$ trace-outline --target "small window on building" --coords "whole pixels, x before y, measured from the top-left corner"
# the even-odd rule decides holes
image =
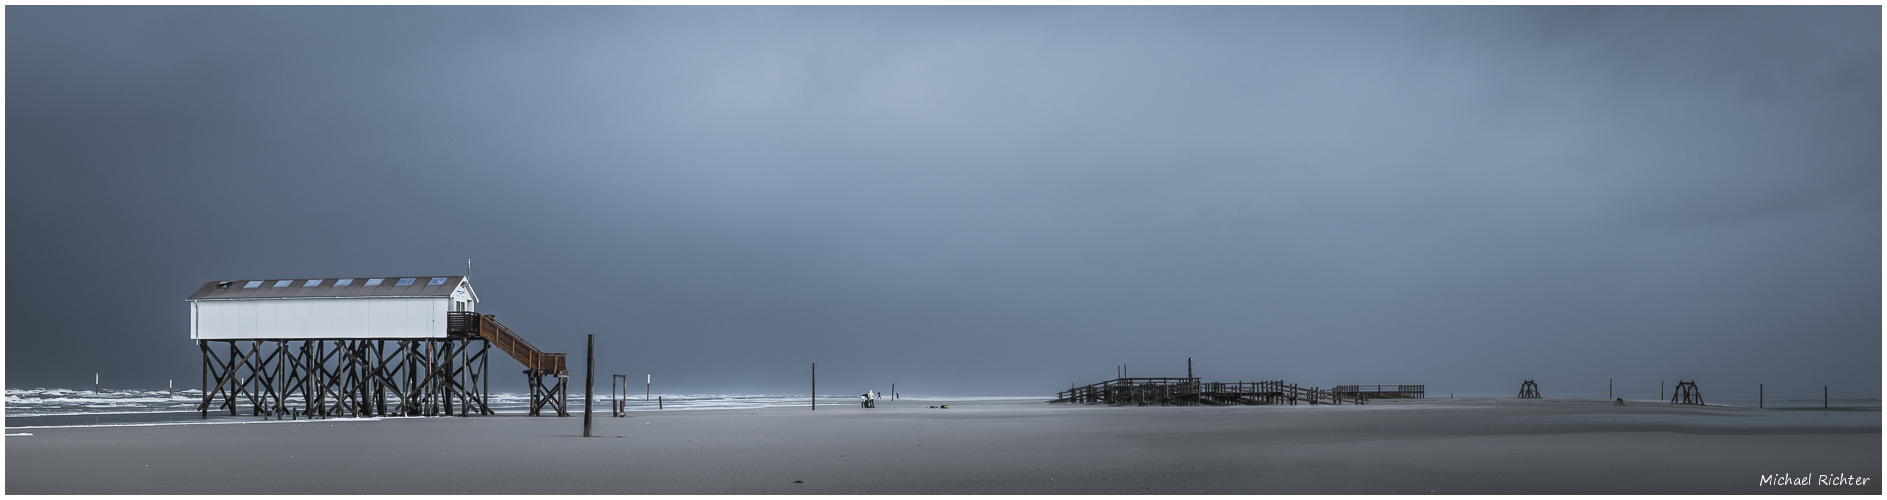
[[[373,279],[368,279],[364,286],[376,286],[380,285],[384,280],[380,278],[371,278]]]
[[[416,278],[401,278],[396,282],[395,286],[408,286],[413,284]]]
[[[427,285],[430,286],[434,286],[445,285],[447,278],[441,277],[431,278]]]
[[[315,279],[311,280],[307,280],[304,284],[303,287],[317,286],[321,284],[323,280],[319,279]]]
[[[336,280],[333,286],[339,287],[343,286],[347,286],[351,284],[352,280],[350,277],[345,279],[340,279]]]
[[[285,287],[289,285],[294,280],[278,280],[272,287]]]
[[[218,283],[215,287],[217,289],[227,289],[232,282],[227,281],[223,281]]]
[[[258,288],[264,281],[249,281],[243,288]]]

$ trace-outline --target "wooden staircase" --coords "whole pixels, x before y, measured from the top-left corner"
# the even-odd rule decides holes
[[[448,313],[448,335],[485,340],[524,365],[530,392],[529,415],[538,416],[547,405],[560,416],[568,416],[566,393],[569,374],[564,353],[545,353],[496,320],[494,315],[471,312],[452,311]],[[547,377],[554,377],[556,381],[548,384],[543,380]]]
[[[472,336],[486,340],[525,366],[528,371],[533,371],[543,375],[555,375],[567,373],[566,354],[543,352],[495,319],[495,315],[456,311],[449,313],[449,333]]]

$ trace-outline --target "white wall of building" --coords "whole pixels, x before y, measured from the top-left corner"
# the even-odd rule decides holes
[[[476,296],[471,290],[468,282],[461,282],[449,299],[451,301],[448,305],[452,306],[452,311],[475,311],[476,300]]]
[[[196,340],[259,339],[301,339],[442,338],[446,336],[447,311],[455,309],[460,300],[456,293],[453,297],[345,298],[229,300],[208,300],[191,302],[191,339]]]

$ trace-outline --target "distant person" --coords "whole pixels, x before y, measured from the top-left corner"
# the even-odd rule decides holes
[[[1623,398],[1616,398],[1615,401],[1615,406],[1619,406],[1621,407],[1626,406],[1622,399]]]
[[[869,408],[869,393],[865,393],[860,395],[861,403],[861,408]]]

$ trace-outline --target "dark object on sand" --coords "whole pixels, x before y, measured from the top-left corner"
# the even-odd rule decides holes
[[[1685,404],[1704,405],[1700,392],[1694,381],[1680,381],[1675,388],[1671,402],[1674,404]]]
[[[1524,381],[1521,387],[1518,397],[1525,399],[1537,399],[1541,398],[1537,385],[1535,382],[1529,379]]]
[[[1621,407],[1626,406],[1622,399],[1623,398],[1616,398],[1615,401],[1615,406],[1619,406]]]
[[[627,375],[615,374],[612,377],[611,409],[612,417],[625,417],[626,415],[627,380]]]
[[[585,395],[583,417],[583,437],[591,437],[592,421],[592,402],[594,398],[594,334],[589,334],[586,355]]]

